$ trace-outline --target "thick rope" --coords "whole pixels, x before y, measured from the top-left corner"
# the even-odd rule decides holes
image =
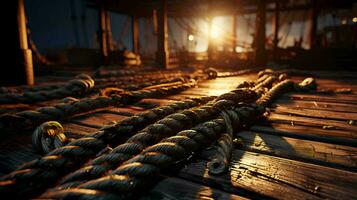
[[[191,127],[196,124],[200,123],[215,117],[219,114],[219,111],[228,107],[233,106],[239,102],[249,102],[254,101],[257,97],[254,91],[238,89],[222,95],[218,97],[212,102],[202,106],[170,115],[145,128],[145,129],[128,139],[127,142],[120,145],[115,148],[108,154],[103,155],[97,158],[84,167],[66,176],[60,183],[64,184],[60,187],[72,187],[82,182],[102,176],[112,168],[122,163],[141,152],[145,148],[158,142],[165,137],[173,135],[180,131]]]
[[[148,127],[141,132],[128,139],[127,142],[115,148],[108,154],[103,155],[97,158],[84,167],[68,175],[61,181],[62,187],[72,187],[77,185],[84,181],[99,177],[105,174],[109,170],[141,152],[144,148],[157,142],[163,138],[176,133],[183,128],[189,126],[188,120],[193,125],[204,121],[216,116],[221,110],[240,102],[250,102],[255,100],[258,96],[252,90],[246,89],[237,89],[219,96],[215,101],[200,107],[172,115],[165,118]],[[272,84],[270,81],[266,83]],[[181,129],[176,128],[181,126]]]
[[[134,103],[142,99],[146,98],[150,98],[161,97],[178,93],[196,85],[196,81],[190,81],[190,82],[178,85],[153,89],[135,91],[118,94],[113,95],[108,97],[104,96],[94,98],[90,98],[79,100],[74,100],[69,103],[60,103],[54,106],[44,107],[34,110],[18,112],[19,113],[11,113],[0,115],[0,128],[10,131],[27,130],[31,129],[46,121],[57,120],[72,116],[81,113],[96,109],[105,107],[122,105],[126,105],[130,103]]]
[[[163,140],[157,144],[148,147],[137,156],[129,160],[114,170],[107,176],[81,184],[75,189],[60,188],[59,191],[50,191],[42,195],[41,198],[60,199],[76,198],[81,199],[106,199],[109,195],[122,198],[127,198],[133,195],[138,189],[142,189],[147,186],[155,177],[159,172],[178,161],[186,159],[192,154],[214,142],[226,128],[226,124],[223,119],[218,118],[214,120],[206,122],[195,127],[190,130],[185,130],[180,132],[175,136],[170,137]],[[271,102],[279,95],[286,91],[293,91],[294,85],[293,81],[285,80],[276,85],[267,93],[257,101],[257,104],[252,104],[241,107],[234,110],[235,114],[242,120],[233,122],[235,127],[241,126],[245,123],[253,121],[263,114],[267,105]]]
[[[227,170],[230,160],[233,148],[233,131],[236,127],[234,129],[232,121],[236,122],[239,121],[239,117],[233,113],[232,112],[234,111],[223,111],[222,110],[221,115],[224,120],[226,124],[226,133],[222,134],[222,135],[218,140],[216,148],[216,153],[212,156],[210,160],[207,164],[208,169],[210,174],[215,175],[219,175],[223,173]],[[235,119],[231,119],[231,116],[236,117]]]
[[[183,83],[188,81],[184,79],[186,78],[181,77],[177,78],[176,77],[174,78],[169,78],[154,80],[147,81],[141,80],[140,83],[131,84],[127,84],[129,83],[124,81],[120,82],[113,82],[105,83],[95,86],[95,89],[100,89],[108,87],[117,87],[121,88],[125,90],[136,90],[151,86],[163,84],[168,83],[179,82]]]
[[[102,129],[94,133],[79,139],[74,140],[63,147],[56,149],[40,159],[25,164],[21,167],[10,174],[2,178],[0,182],[0,192],[23,197],[38,193],[50,184],[53,183],[62,176],[94,156],[106,148],[107,145],[116,145],[124,139],[128,138],[136,132],[148,125],[166,116],[181,110],[186,109],[206,103],[213,98],[210,97],[201,97],[179,102],[164,106],[158,107],[123,120],[121,122],[103,127]]]
[[[39,160],[25,165],[23,167],[4,178],[0,185],[2,185],[1,190],[11,193],[15,191],[24,191],[20,195],[26,195],[33,194],[40,191],[44,186],[42,182],[45,180],[47,184],[59,178],[63,174],[72,169],[76,164],[80,165],[81,160],[86,160],[102,150],[105,146],[105,141],[103,145],[103,140],[97,140],[96,138],[101,136],[102,132],[98,132],[96,136],[88,139],[88,140],[82,139],[74,141],[62,148],[58,148]],[[31,183],[34,187],[28,189],[20,190],[20,189]],[[226,94],[227,99],[230,95],[231,100],[236,100],[237,96],[230,94]],[[228,105],[225,101],[217,101],[217,105],[221,104]],[[145,94],[139,94],[135,92],[131,93],[140,97],[145,96]],[[107,143],[112,140],[108,139]],[[161,94],[159,90],[159,93],[154,94]],[[62,166],[68,166],[65,168]]]
[[[0,104],[5,104],[28,103],[33,103],[43,101],[47,101],[49,100],[62,98],[70,96],[81,96],[85,94],[94,87],[94,80],[87,75],[83,74],[77,76],[77,79],[71,80],[67,84],[60,88],[55,89],[51,91],[28,92],[21,94],[12,93],[0,94]]]

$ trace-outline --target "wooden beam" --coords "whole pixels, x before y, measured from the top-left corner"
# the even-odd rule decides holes
[[[107,40],[107,48],[108,54],[114,49],[113,42],[111,27],[111,23],[110,14],[108,10],[105,10],[105,20]]]
[[[277,61],[278,59],[278,52],[279,34],[279,30],[280,22],[279,24],[280,14],[280,5],[279,0],[275,0],[275,9],[274,13],[273,30],[274,37],[273,40],[273,51],[274,61]]]
[[[311,49],[316,47],[317,43],[316,38],[317,27],[318,13],[318,4],[317,0],[311,0],[312,2],[311,10],[310,27],[310,46]]]
[[[133,17],[132,15],[132,38],[133,52],[137,54],[139,54],[140,51],[139,46],[139,28],[138,17],[134,15]]]
[[[105,63],[107,63],[108,59],[108,53],[107,38],[107,34],[106,27],[107,29],[106,22],[106,11],[102,5],[99,10],[99,40],[100,50],[102,58],[102,62]]]
[[[213,56],[213,51],[214,45],[211,38],[212,38],[211,33],[212,35],[212,17],[208,17],[208,39],[207,54],[208,60],[207,58],[208,66],[211,62],[212,64]]]
[[[235,51],[237,40],[237,15],[234,14],[232,17],[232,49],[234,53]]]
[[[24,4],[24,0],[15,0],[15,6],[16,10],[13,15],[14,24],[13,28],[14,32],[14,42],[13,46],[15,55],[14,62],[15,60],[15,64],[5,70],[1,74],[5,75],[0,81],[2,84],[0,85],[23,85],[21,84],[33,85],[34,83],[33,63],[32,56],[32,52],[30,48],[29,50],[27,36],[26,18]]]
[[[255,66],[258,67],[264,67],[266,64],[266,57],[265,38],[265,34],[266,14],[266,0],[258,0],[257,3],[256,25],[255,42],[254,62]]]
[[[159,67],[162,68],[167,68],[169,63],[168,64],[169,59],[168,38],[168,28],[167,7],[167,0],[161,0],[163,1],[159,1],[158,6],[157,12],[158,20],[158,35],[157,40],[158,38],[156,60]]]

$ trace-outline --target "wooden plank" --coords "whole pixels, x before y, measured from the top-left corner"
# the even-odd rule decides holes
[[[229,192],[238,194],[243,191],[250,191],[268,197],[278,199],[319,199],[323,198],[334,199],[357,199],[357,192],[354,187],[357,183],[357,173],[316,165],[277,157],[238,150],[234,150],[232,157],[233,159],[231,163],[229,173],[221,176],[209,176],[206,166],[208,161],[200,160],[190,164],[180,171],[179,176],[186,179],[203,183],[208,186],[220,189]]]
[[[76,118],[72,118],[71,121],[72,123],[79,122],[80,122],[80,124],[86,125],[94,127],[99,127],[110,124],[111,123],[115,121],[120,121],[128,117],[128,116],[119,115],[110,113],[100,112],[94,112],[96,113],[92,113],[75,117]]]
[[[32,138],[32,132],[27,132],[29,133],[24,133],[10,136],[6,138],[2,138],[0,145],[0,174],[7,174],[9,173],[18,167],[25,162],[28,162],[35,159],[39,158],[41,156],[33,149],[31,140]]]
[[[175,103],[176,102],[178,101],[167,99],[153,99],[149,98],[151,99],[144,99],[140,102],[155,104],[158,106],[162,106]]]
[[[220,199],[241,200],[248,199],[234,194],[228,193],[220,190],[202,185],[185,180],[178,178],[173,177],[169,177],[162,180],[152,189],[151,189],[149,193],[145,195],[140,198],[142,200],[170,199],[174,200],[175,199],[189,200],[194,199],[202,199],[209,200]]]
[[[293,100],[289,100],[285,98],[286,99],[280,99],[276,100],[272,106],[273,107],[281,105],[287,106],[293,108],[302,108],[306,109],[323,110],[329,111],[342,112],[357,113],[357,106],[353,105],[354,104],[334,103],[315,101]]]
[[[283,106],[278,106],[275,108],[271,109],[274,113],[285,114],[291,114],[299,116],[311,117],[318,118],[326,119],[341,120],[346,122],[347,124],[350,120],[357,121],[357,113],[356,113],[336,112],[323,110],[316,110],[301,108],[291,108]]]
[[[328,130],[324,129],[305,126],[301,126],[297,125],[293,126],[285,124],[271,124],[271,126],[254,125],[250,129],[251,131],[255,131],[267,133],[280,136],[285,136],[294,138],[298,138],[308,140],[317,141],[335,144],[338,144],[357,147],[357,140],[356,135],[351,132],[340,130]]]
[[[242,131],[237,134],[244,140],[244,149],[251,151],[293,159],[331,166],[346,168],[357,171],[357,158],[355,155],[357,151],[357,147],[352,147],[346,146],[306,140],[274,135],[265,134],[261,132]]]
[[[65,131],[66,136],[72,138],[79,138],[94,132],[99,129],[91,128],[93,127],[83,126],[76,124],[65,122],[66,123],[62,123],[62,125]]]
[[[349,125],[347,121],[345,122],[335,120],[325,119],[311,118],[296,116],[285,115],[274,113],[270,113],[266,120],[269,123],[275,123],[290,124],[291,126],[300,125],[314,127],[318,127],[328,129],[335,129],[340,130],[351,131],[353,134],[353,139],[357,133],[357,126],[355,125]]]
[[[198,97],[202,97],[202,95],[197,95],[187,94],[183,94],[181,93],[177,95],[166,96],[164,99],[172,100],[177,101],[181,101],[186,99]],[[206,96],[205,94],[204,96]]]
[[[114,114],[126,116],[131,116],[139,113],[145,111],[141,108],[127,106],[125,107],[112,107],[106,108],[106,109],[102,111],[105,112],[112,113]]]
[[[333,95],[335,96],[329,95],[323,95],[305,94],[293,94],[289,93],[291,94],[284,94],[283,97],[289,99],[294,100],[313,101],[322,102],[341,103],[349,104],[353,104],[353,105],[357,104],[357,98],[351,97],[346,95],[343,97],[340,96],[342,95]]]

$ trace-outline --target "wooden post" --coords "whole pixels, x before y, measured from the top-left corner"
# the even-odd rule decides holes
[[[103,6],[100,6],[99,11],[99,40],[100,50],[102,58],[102,62],[105,63],[107,63],[108,57],[107,36],[106,28],[106,14],[105,10]]]
[[[156,59],[157,63],[160,68],[167,68],[169,63],[168,64],[169,59],[168,38],[167,9],[167,0],[161,0],[158,5],[157,14],[158,18],[158,22],[157,49]]]
[[[138,17],[136,16],[132,16],[132,38],[133,52],[137,54],[139,54],[139,28]]]
[[[14,58],[14,65],[8,66],[6,70],[5,68],[2,73],[2,77],[0,81],[2,86],[3,85],[7,86],[12,85],[24,85],[22,84],[33,85],[34,83],[34,77],[33,68],[32,51],[28,47],[27,33],[26,22],[26,18],[24,4],[24,0],[16,0],[14,3],[15,9],[13,13],[13,30],[12,34],[14,41],[11,46],[14,51],[15,58]]]
[[[110,15],[108,10],[105,10],[105,23],[106,27],[107,43],[107,52],[108,54],[114,49],[113,44],[112,34],[111,29],[111,24]]]
[[[312,2],[311,15],[311,19],[310,36],[310,49],[311,49],[315,48],[317,44],[316,37],[317,28],[318,12],[318,5],[317,0],[311,0]]]
[[[207,55],[207,61],[208,65],[211,64],[211,63],[213,59],[213,51],[214,45],[212,41],[212,17],[209,17],[208,20],[208,38]]]
[[[256,67],[261,67],[266,65],[266,57],[265,38],[265,28],[266,18],[265,20],[266,14],[266,1],[264,0],[258,0],[256,19],[256,27],[255,42],[255,46],[254,63]]]
[[[274,36],[273,41],[273,53],[274,61],[277,61],[278,59],[278,52],[279,34],[279,30],[280,22],[279,24],[280,14],[280,5],[279,0],[275,0],[274,20],[273,25],[273,32]]]
[[[234,53],[235,51],[235,50],[237,43],[237,15],[234,14],[232,18],[233,18],[232,21],[232,49]]]

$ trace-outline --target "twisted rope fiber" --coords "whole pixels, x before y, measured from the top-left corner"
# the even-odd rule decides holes
[[[157,142],[164,137],[175,134],[179,130],[177,127],[183,128],[187,122],[185,118],[180,119],[179,116],[183,114],[187,118],[196,123],[202,122],[216,116],[220,111],[226,107],[235,105],[237,102],[246,101],[253,101],[258,97],[255,92],[247,89],[237,89],[219,96],[215,101],[206,105],[197,108],[190,111],[194,113],[193,116],[191,112],[184,111],[180,113],[171,115],[163,119],[148,127],[141,132],[133,136],[125,143],[117,147],[108,154],[105,154],[95,159],[87,165],[65,177],[61,182],[62,186],[59,187],[72,187],[77,185],[84,181],[99,177],[106,173],[109,170],[116,166],[141,152],[144,148]],[[273,79],[270,79],[264,83],[267,85],[260,84],[261,87],[272,84]],[[164,132],[162,135],[159,135],[159,131]],[[171,131],[169,134],[165,132]]]
[[[75,79],[68,82],[67,84],[60,88],[55,89],[51,91],[28,92],[26,92],[22,95],[20,94],[12,93],[0,94],[0,104],[4,104],[27,103],[33,103],[42,101],[46,101],[54,99],[62,98],[70,96],[79,96],[83,95],[94,87],[94,80],[87,75],[81,74]]]
[[[129,82],[112,82],[99,85],[95,86],[95,89],[100,89],[108,87],[117,87],[121,88],[125,90],[136,90],[151,86],[156,85],[167,83],[179,82],[183,83],[187,81],[185,78],[181,77],[176,77],[174,78],[170,78],[154,80],[148,81],[140,80],[140,83],[130,84],[127,83]]]
[[[234,106],[239,102],[249,102],[254,101],[257,97],[256,92],[249,90],[237,89],[217,97],[214,101],[202,106],[170,115],[147,127],[127,140],[127,142],[120,145],[113,149],[110,153],[100,156],[92,161],[87,165],[72,173],[67,176],[61,181],[62,187],[72,187],[88,180],[100,177],[116,166],[117,166],[134,156],[140,153],[145,148],[158,142],[165,137],[173,135],[180,131],[191,127],[196,124],[206,121],[215,117],[219,112],[221,110],[227,107]]]
[[[163,74],[158,76],[157,75],[153,76],[146,77],[130,76],[118,78],[114,77],[108,78],[95,79],[95,82],[98,84],[104,84],[114,82],[119,84],[132,83],[136,83],[139,81],[147,82],[162,79],[167,79],[180,77],[185,78],[190,78],[190,76],[188,75],[175,74],[171,75],[170,74],[166,75]]]
[[[0,115],[0,128],[11,131],[16,130],[27,130],[31,129],[40,124],[44,122],[58,119],[62,119],[66,117],[72,116],[76,114],[81,113],[100,108],[116,105],[125,105],[131,103],[133,103],[145,98],[151,98],[160,97],[173,94],[178,93],[196,85],[196,81],[190,81],[190,82],[172,86],[152,89],[146,89],[135,91],[119,94],[115,94],[109,97],[102,96],[100,97],[83,99],[81,100],[74,100],[69,103],[61,103],[54,106],[44,107],[40,108],[36,110],[24,111],[16,113],[11,113]]]
[[[222,118],[218,118],[199,125],[189,130],[185,130],[180,132],[175,136],[170,137],[163,140],[157,144],[148,147],[139,154],[114,170],[107,176],[81,184],[76,189],[66,189],[62,188],[58,191],[51,191],[44,194],[39,198],[62,199],[98,199],[127,198],[134,194],[138,189],[142,189],[149,184],[154,177],[162,170],[178,161],[186,159],[192,154],[214,142],[226,128],[226,123]],[[235,117],[241,119],[238,121],[233,121],[235,127],[241,126],[245,123],[256,119],[264,113],[265,107],[284,91],[291,91],[294,87],[294,83],[289,80],[285,80],[276,85],[267,93],[257,101],[257,104],[253,104],[234,109]]]
[[[229,119],[233,116],[237,116],[237,118],[233,119],[234,122],[239,121],[239,120],[238,116],[233,113],[228,113],[234,111],[223,111],[222,110],[221,115],[224,120],[226,124],[226,133],[222,134],[220,138],[218,139],[216,148],[216,152],[211,158],[207,165],[209,171],[208,172],[213,175],[219,175],[225,172],[227,169],[230,162],[230,159],[233,148],[233,124],[231,119]]]
[[[174,73],[182,73],[182,71],[178,70],[162,70],[152,69],[156,71],[150,71],[128,70],[100,70],[94,75],[97,77],[107,77],[120,76],[141,75],[145,75],[150,76],[160,74],[169,73],[173,74]]]
[[[8,193],[15,196],[29,196],[37,193],[69,171],[97,154],[104,149],[105,149],[106,145],[116,145],[124,139],[129,137],[142,128],[162,118],[179,110],[187,109],[196,106],[206,103],[213,99],[210,97],[201,97],[174,103],[169,105],[158,107],[123,120],[116,124],[103,127],[102,129],[92,134],[73,141],[64,146],[53,151],[41,158],[32,162],[27,163],[7,176],[3,177],[0,183],[0,189],[1,193]]]
[[[220,138],[218,139],[216,149],[216,153],[210,157],[210,161],[207,164],[208,172],[213,175],[219,175],[225,172],[228,168],[230,161],[231,153],[233,149],[233,132],[232,121],[229,117],[235,115],[230,115],[226,112],[232,112],[230,111],[222,111],[221,114],[226,123],[227,130],[226,131],[227,133],[222,134]],[[277,78],[276,74],[270,74],[261,77],[254,82],[244,82],[238,86],[242,88],[247,87],[252,88],[259,93],[264,93],[265,91],[260,88],[266,88],[272,86],[277,79],[281,80],[287,77],[285,76],[281,76],[282,74],[279,75],[279,78]],[[239,118],[236,118],[235,121],[239,121]]]
[[[59,169],[62,169],[65,164],[71,166],[77,160],[73,159],[71,160],[71,164],[66,163],[64,158],[70,157],[76,155],[83,157],[83,155],[90,154],[90,155],[94,154],[82,150],[88,141],[84,140],[78,140],[77,143],[73,142],[66,146],[68,148],[64,148],[56,150],[50,154],[44,159],[39,160],[24,166],[19,170],[23,169],[22,171],[18,171],[13,173],[12,175],[8,176],[10,179],[5,179],[1,184],[4,190],[9,192],[11,187],[16,189],[22,182],[23,186],[33,182],[29,180],[32,177],[36,177],[38,181],[44,180],[49,181],[51,177],[57,178]],[[34,192],[36,191],[35,187],[31,188],[33,189],[23,190],[23,194]],[[88,145],[88,148],[93,151],[97,152],[93,146]],[[41,166],[44,168],[49,167],[49,171],[41,171]],[[79,148],[73,148],[71,147],[77,145],[81,144],[83,145]],[[36,187],[40,188],[42,184],[33,184],[37,186]],[[16,178],[11,181],[11,176]],[[98,137],[100,137],[100,133],[98,133]],[[60,156],[56,154],[64,154]],[[35,170],[31,170],[32,166]],[[62,156],[66,154],[68,156]],[[30,169],[25,169],[29,167]],[[53,168],[54,170],[50,169]],[[58,156],[58,158],[55,157]],[[27,180],[28,181],[22,181]]]
[[[132,81],[143,79],[153,79],[153,78],[157,79],[164,78],[168,78],[179,77],[188,76],[188,74],[186,74],[183,72],[173,72],[175,73],[169,72],[165,72],[167,73],[149,74],[137,74],[130,76],[125,76],[117,77],[113,76],[109,77],[101,78],[94,79],[99,82],[101,82],[115,81],[123,81],[134,80]]]

